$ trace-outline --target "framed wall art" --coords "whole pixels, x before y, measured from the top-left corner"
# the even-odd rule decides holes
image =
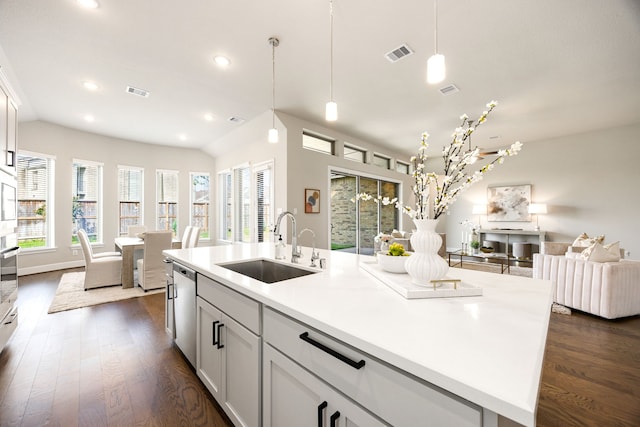
[[[528,211],[528,207],[531,202],[531,185],[518,185],[516,186],[504,186],[488,187],[487,200],[487,220],[495,222],[518,222],[531,221],[531,215]]]
[[[320,213],[320,190],[316,189],[305,189],[305,213]]]

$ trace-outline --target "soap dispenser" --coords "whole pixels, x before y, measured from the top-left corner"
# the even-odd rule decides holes
[[[285,254],[285,250],[286,246],[283,240],[281,235],[279,235],[279,238],[276,244],[276,253],[275,258],[278,259],[285,259],[286,255]]]

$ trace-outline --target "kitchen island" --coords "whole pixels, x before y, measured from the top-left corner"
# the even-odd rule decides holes
[[[281,351],[278,334],[270,332],[277,327],[292,329],[306,327],[326,338],[336,340],[336,345],[351,354],[351,358],[367,360],[369,365],[358,371],[348,366],[332,380],[332,373],[325,373],[319,355],[307,355],[315,365],[307,369],[333,386],[341,378],[351,378],[341,385],[348,388],[357,383],[353,390],[340,390],[352,398],[384,425],[401,423],[391,421],[366,403],[373,400],[378,404],[381,396],[369,396],[367,388],[377,389],[376,382],[362,373],[380,364],[394,374],[399,374],[439,392],[454,403],[449,412],[456,412],[460,402],[480,414],[470,425],[498,426],[504,418],[529,426],[535,425],[535,416],[552,296],[552,283],[547,281],[451,268],[447,276],[483,287],[483,296],[407,300],[361,268],[360,261],[370,261],[371,257],[331,251],[320,251],[320,257],[327,259],[327,267],[307,276],[267,284],[219,266],[232,261],[275,258],[274,244],[258,244],[242,244],[164,251],[170,259],[193,269],[203,277],[197,283],[198,294],[210,282],[219,284],[224,292],[232,290],[255,303],[261,317],[252,329],[258,338],[264,332],[264,345]],[[265,404],[259,415],[266,425],[271,425],[267,419],[277,416],[276,411]],[[265,379],[264,400],[275,386],[270,377]],[[300,266],[308,265],[311,248],[304,248]],[[399,413],[415,409],[408,400],[406,408],[398,408]],[[414,393],[418,400],[423,393],[419,390]],[[267,362],[260,366],[267,373]],[[393,391],[389,391],[389,399],[393,402]],[[384,395],[385,390],[373,390]],[[215,345],[216,331],[214,327],[213,336]],[[221,336],[218,331],[218,348]]]

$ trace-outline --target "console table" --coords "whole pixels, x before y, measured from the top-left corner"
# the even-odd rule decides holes
[[[479,236],[481,244],[485,239],[490,240],[488,236],[505,244],[505,252],[509,257],[513,252],[510,245],[514,242],[524,242],[531,243],[537,247],[533,252],[539,252],[540,242],[545,241],[546,237],[546,231],[523,230],[508,229],[479,229]]]

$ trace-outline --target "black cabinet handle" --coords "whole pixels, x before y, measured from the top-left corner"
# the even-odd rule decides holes
[[[173,290],[171,293],[169,290],[172,285],[173,287],[173,284],[168,281],[167,280],[166,292],[167,300],[172,300],[173,298]]]
[[[218,335],[217,348],[220,349],[224,348],[224,346],[225,345],[221,344],[221,328],[225,325],[221,323],[220,322],[217,326],[218,333],[216,334]]]
[[[213,321],[212,324],[212,346],[216,346],[219,344],[219,340],[216,340],[216,325],[220,322],[218,321]]]
[[[355,361],[340,353],[309,337],[309,332],[304,332],[298,337],[306,342],[327,353],[356,369],[360,369],[365,366],[365,360]]]
[[[333,413],[330,418],[330,427],[336,427],[337,421],[340,416],[340,413],[341,412],[337,411]]]
[[[317,425],[318,427],[322,427],[323,425],[323,418],[324,410],[327,406],[328,405],[326,401],[323,401],[318,407],[317,413],[318,417],[318,421]]]

